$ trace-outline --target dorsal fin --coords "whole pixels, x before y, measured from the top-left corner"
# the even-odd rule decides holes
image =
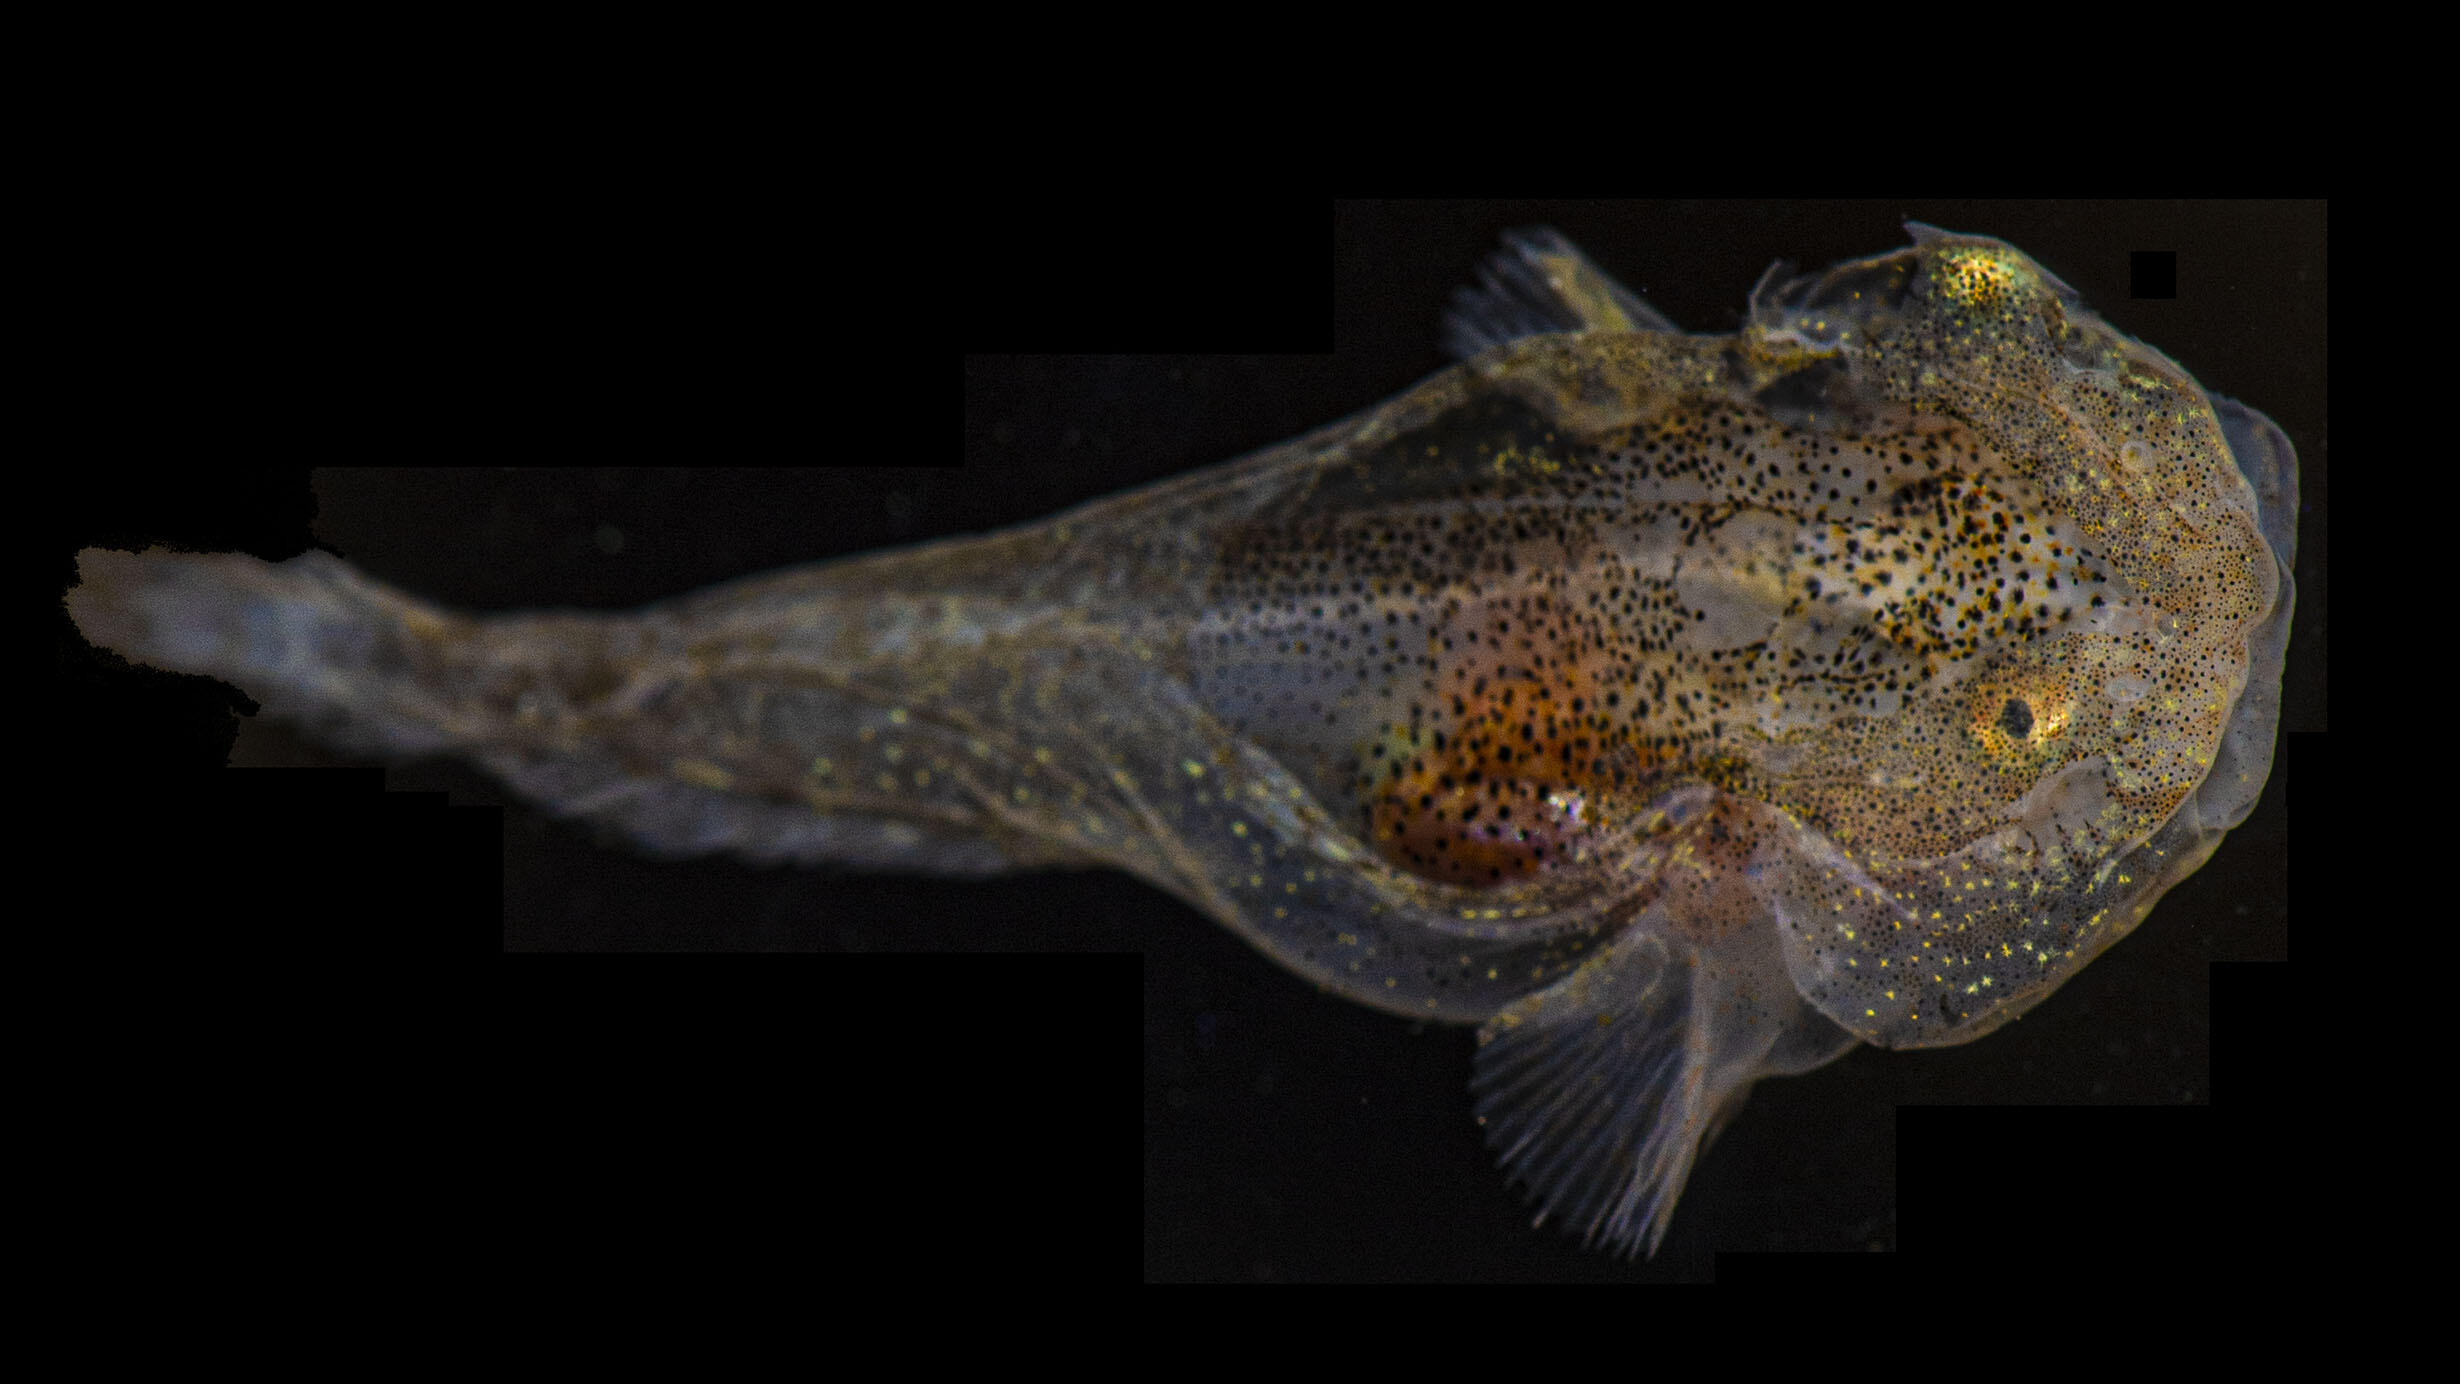
[[[1491,347],[1530,335],[1592,331],[1643,331],[1679,333],[1678,327],[1594,264],[1584,252],[1550,228],[1540,227],[1505,232],[1502,247],[1482,264],[1477,285],[1456,291],[1446,318],[1446,349],[1463,360]]]

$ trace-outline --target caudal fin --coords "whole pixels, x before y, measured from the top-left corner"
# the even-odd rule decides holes
[[[449,753],[472,758],[551,811],[600,821],[657,854],[737,853],[745,857],[968,873],[1079,859],[1078,837],[1096,817],[1083,789],[1011,730],[984,726],[972,703],[952,706],[946,679],[1006,681],[1005,671],[970,664],[969,635],[938,655],[930,620],[886,618],[871,591],[851,606],[825,583],[795,585],[783,610],[753,591],[750,613],[680,606],[627,613],[547,612],[477,615],[449,612],[396,590],[319,551],[276,564],[243,555],[84,550],[67,607],[86,639],[140,664],[223,679],[328,744],[370,755]],[[865,657],[853,647],[877,642],[907,651]],[[1036,646],[1035,657],[1052,661],[1070,653]],[[919,677],[941,680],[935,695],[914,684]]]
[[[463,621],[366,578],[329,554],[314,551],[278,565],[237,553],[124,552],[90,547],[78,554],[79,583],[66,593],[69,612],[88,641],[151,667],[217,677],[235,683],[277,713],[307,723],[325,736],[361,748],[411,753],[452,747],[469,729],[437,686],[437,666]]]

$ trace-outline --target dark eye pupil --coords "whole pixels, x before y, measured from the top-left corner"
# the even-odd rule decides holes
[[[2033,721],[2031,710],[2025,701],[2011,698],[2005,704],[1998,719],[1998,725],[2010,735],[2021,738],[2029,734]]]

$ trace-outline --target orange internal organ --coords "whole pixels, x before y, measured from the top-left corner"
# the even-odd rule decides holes
[[[1513,672],[1481,678],[1446,706],[1445,728],[1431,730],[1418,721],[1390,730],[1371,752],[1365,783],[1372,840],[1393,864],[1426,878],[1463,886],[1490,886],[1531,875],[1553,864],[1576,858],[1588,840],[1604,827],[1605,803],[1592,779],[1610,721],[1592,682],[1575,666],[1544,676]]]

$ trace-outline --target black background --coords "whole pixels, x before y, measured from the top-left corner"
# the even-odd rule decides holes
[[[1752,283],[1773,257],[1809,268],[1903,244],[1902,219],[2001,236],[2048,265],[2104,317],[2176,358],[2210,389],[2268,411],[2301,453],[2305,523],[2283,729],[2319,732],[2325,721],[2324,215],[2320,204],[1343,203],[1298,210],[1285,244],[1209,236],[1184,218],[1103,228],[1131,244],[1106,277],[1089,257],[1046,266],[1059,281],[901,319],[811,322],[808,341],[662,335],[648,322],[590,315],[514,343],[473,342],[464,371],[519,425],[493,426],[442,376],[431,404],[398,416],[317,412],[356,432],[313,452],[278,438],[260,454],[466,464],[423,470],[263,470],[203,460],[171,487],[176,503],[96,486],[85,513],[68,514],[75,542],[163,540],[278,555],[284,525],[416,593],[467,608],[620,607],[766,568],[1039,518],[1065,506],[1260,447],[1376,403],[1443,364],[1439,315],[1506,227],[1552,223],[1688,330],[1730,330]],[[1131,1177],[1124,1159],[1129,1006],[1142,1013],[1142,1266],[1148,1279],[1703,1278],[1715,1251],[1895,1249],[1899,1245],[1896,1106],[2202,1106],[2213,1099],[2205,968],[2216,959],[2286,959],[2286,801],[2294,750],[2279,760],[2256,815],[2124,942],[2026,1018],[1977,1044],[1916,1055],[1862,1051],[1807,1077],[1764,1084],[1697,1171],[1654,1263],[1624,1264],[1530,1229],[1469,1117],[1470,1034],[1416,1026],[1317,994],[1175,900],[1117,874],[1048,874],[974,883],[750,867],[729,860],[653,863],[521,807],[482,775],[450,761],[394,767],[394,787],[503,807],[502,946],[506,951],[1078,952],[1085,977],[1033,968],[1051,1003],[1115,1005],[1117,1048],[1048,1052],[1052,1086],[1109,1083],[1118,1118],[1090,1128],[1000,1130],[998,1143],[1066,1172],[1053,1193],[1102,1225],[1124,1226]],[[215,755],[227,694],[164,690],[169,681],[61,641],[64,686],[124,734]],[[1953,1228],[1906,1185],[1912,1249],[2021,1205],[2011,1186],[1960,1183]],[[331,761],[280,727],[246,722],[230,751],[239,764]],[[2177,253],[2178,296],[2128,299],[2128,252]],[[1016,278],[1035,266],[1012,253],[940,262],[962,290],[975,276]],[[1120,994],[1106,953],[1144,957],[1141,995]],[[2079,1114],[2058,1127],[2133,1139],[2109,1119]],[[126,731],[131,722],[187,716],[186,730]],[[1132,299],[1132,320],[1106,327],[1102,303]],[[478,933],[440,926],[438,946],[465,945]],[[808,370],[778,369],[776,356],[806,355]]]

